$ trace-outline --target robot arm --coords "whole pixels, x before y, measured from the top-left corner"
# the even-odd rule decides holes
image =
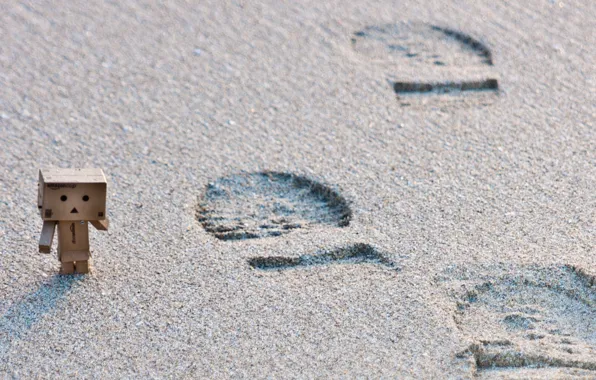
[[[56,221],[44,221],[39,242],[39,252],[44,253],[50,253],[55,229],[56,225]]]
[[[109,221],[107,218],[103,220],[93,220],[89,222],[98,230],[103,231],[107,231],[109,226]]]

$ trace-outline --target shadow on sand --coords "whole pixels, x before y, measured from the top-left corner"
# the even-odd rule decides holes
[[[47,313],[52,311],[65,296],[79,283],[85,279],[84,275],[67,276],[61,275],[54,275],[54,276],[40,284],[37,289],[29,293],[12,305],[5,314],[0,317],[0,357],[4,356],[8,350],[11,343],[15,340],[19,339],[37,322]]]

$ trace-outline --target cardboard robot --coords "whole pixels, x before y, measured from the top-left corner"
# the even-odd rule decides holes
[[[65,169],[56,168],[39,171],[38,197],[38,206],[43,223],[39,246],[39,251],[43,253],[50,253],[54,232],[57,226],[58,234],[58,258],[61,263],[60,274],[88,273],[90,255],[89,244],[88,223],[92,224],[96,229],[104,231],[108,230],[108,220],[106,214],[106,205],[107,183],[105,175],[101,169]]]

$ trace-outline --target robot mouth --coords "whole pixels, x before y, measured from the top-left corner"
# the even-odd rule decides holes
[[[70,213],[77,214],[78,212],[79,211],[75,208],[73,208]]]

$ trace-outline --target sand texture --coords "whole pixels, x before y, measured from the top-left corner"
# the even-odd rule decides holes
[[[335,1],[45,1],[7,0],[0,3],[0,379],[63,378],[365,378],[596,379],[596,79],[596,3],[592,1]],[[91,274],[60,277],[55,242],[50,255],[37,253],[42,223],[36,205],[39,167],[100,167],[107,175],[109,231],[90,230]]]

